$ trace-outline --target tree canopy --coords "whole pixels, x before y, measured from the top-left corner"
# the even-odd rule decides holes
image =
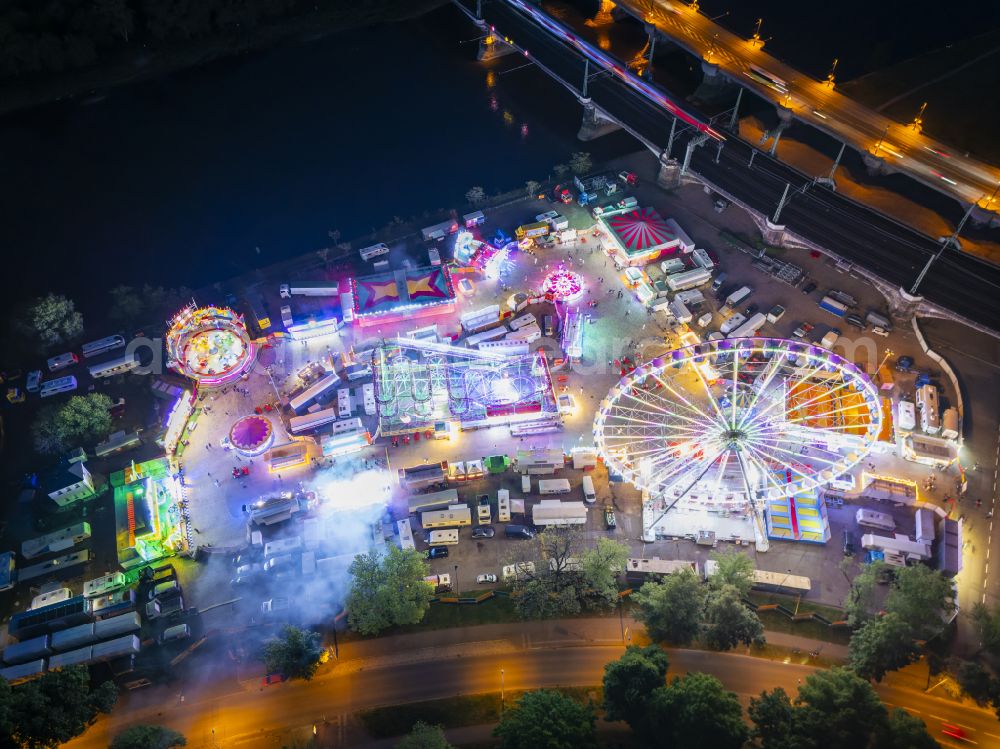
[[[419,720],[413,726],[410,733],[398,742],[395,749],[453,749],[452,745],[448,742],[441,727],[436,725],[429,725]]]
[[[47,406],[40,409],[31,427],[32,437],[36,451],[50,455],[58,455],[76,446],[91,445],[105,438],[113,430],[113,421],[110,410],[113,405],[109,397],[100,393],[89,393],[82,396],[74,396],[60,405]]]
[[[710,591],[706,601],[704,618],[706,625],[703,635],[704,642],[716,650],[728,650],[741,643],[748,645],[763,642],[764,630],[758,615],[743,602],[740,592],[734,585],[727,584]]]
[[[665,576],[661,581],[647,581],[633,597],[639,608],[636,616],[644,625],[653,641],[664,641],[677,645],[687,645],[699,634],[705,597],[705,591],[694,571],[687,569]]]
[[[614,605],[619,599],[618,579],[627,562],[629,551],[627,544],[611,539],[602,537],[597,540],[596,546],[584,553],[581,562],[585,600],[591,608],[606,608]]]
[[[16,322],[16,328],[34,347],[40,353],[48,353],[58,347],[63,347],[80,337],[83,332],[83,317],[76,309],[73,301],[64,296],[51,293],[36,299],[28,305]]]
[[[850,665],[858,675],[880,681],[887,672],[895,670],[909,664],[917,656],[911,628],[896,614],[890,612],[881,617],[869,620],[853,633],[850,640],[849,659]]]
[[[992,655],[1000,656],[1000,603],[995,604],[992,608],[978,602],[973,606],[972,618],[980,638],[983,648]]]
[[[592,158],[590,154],[586,152],[576,152],[571,155],[569,163],[570,170],[576,175],[581,176],[585,175],[591,172],[593,168]]]
[[[505,710],[494,732],[494,736],[499,737],[501,749],[596,749],[595,713],[591,704],[583,705],[556,691],[543,689],[526,693],[511,707]]]
[[[859,677],[848,669],[836,668],[811,674],[799,689],[798,697],[793,702],[781,688],[762,693],[759,698],[752,698],[747,712],[754,725],[752,734],[755,746],[765,749],[911,749],[930,749],[938,745],[928,733],[922,721],[898,709],[889,715],[869,682]]]
[[[323,653],[320,633],[304,630],[290,625],[284,627],[279,637],[272,638],[264,644],[263,657],[265,667],[269,673],[280,673],[289,679],[299,679],[310,680],[316,671]]]
[[[605,718],[610,721],[624,720],[634,728],[639,727],[644,716],[646,703],[654,689],[665,686],[665,679],[669,664],[667,654],[657,645],[650,645],[645,647],[629,646],[619,659],[605,665],[603,681]]]
[[[91,689],[89,672],[83,665],[49,672],[36,679],[13,687],[0,678],[0,744],[26,749],[54,749],[84,732],[100,713],[110,712],[117,700],[117,689],[113,683],[105,682]]]
[[[728,585],[735,588],[740,596],[746,597],[753,586],[754,563],[746,553],[732,551],[730,552],[712,552],[710,557],[717,565],[715,573],[708,578],[709,587],[716,589],[721,589]]]
[[[386,553],[369,552],[356,556],[349,569],[352,576],[351,589],[347,600],[348,622],[352,629],[366,635],[371,635],[393,626],[418,623],[423,619],[433,596],[432,588],[425,583],[423,578],[429,574],[424,552],[404,550],[390,544]]]
[[[749,731],[743,720],[742,709],[736,694],[726,691],[717,677],[701,673],[690,673],[682,677],[675,677],[669,685],[655,689],[651,694],[646,704],[644,737],[651,747],[666,749],[693,749],[704,746],[714,749],[741,749],[749,736]]]
[[[115,736],[108,749],[170,749],[186,745],[186,738],[178,732],[162,726],[138,725],[126,729]]]

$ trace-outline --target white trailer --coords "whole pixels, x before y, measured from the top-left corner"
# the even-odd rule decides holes
[[[959,435],[959,423],[958,412],[955,407],[950,407],[942,412],[942,425],[941,436],[946,439],[956,439]]]
[[[725,299],[725,308],[731,309],[747,299],[752,293],[752,288],[748,286],[743,286],[732,293]]]
[[[683,302],[678,298],[676,298],[670,302],[668,308],[671,315],[680,323],[689,323],[693,318],[691,313]]]
[[[700,248],[693,250],[692,257],[696,265],[707,270],[711,270],[715,264],[714,262],[708,254],[706,250]]]
[[[738,313],[726,319],[720,327],[720,333],[727,336],[735,330],[742,326],[746,322],[746,318],[742,313]]]
[[[468,526],[472,524],[471,510],[466,504],[451,505],[446,510],[437,510],[425,511],[421,513],[421,526],[426,529],[461,526]]]
[[[697,268],[691,270],[669,274],[666,278],[667,284],[671,291],[682,291],[695,288],[704,284],[711,280],[711,272],[704,268]]]
[[[903,534],[894,534],[894,536],[880,536],[873,534],[866,534],[861,537],[863,549],[883,551],[887,562],[898,566],[904,564],[908,561],[923,561],[931,558],[931,544],[913,540]]]
[[[510,494],[509,490],[503,489],[499,489],[497,493],[498,515],[498,522],[503,523],[509,523],[511,513],[510,506]]]
[[[566,494],[570,492],[570,482],[566,479],[541,479],[538,483],[538,493],[543,495]],[[557,502],[559,500],[552,500]]]
[[[912,432],[916,425],[914,403],[910,401],[900,400],[897,405],[897,429],[902,432]]]
[[[869,509],[859,508],[856,512],[856,521],[859,526],[863,526],[875,528],[887,531],[894,531],[896,526],[895,522],[891,515]]]
[[[556,526],[585,525],[587,517],[587,506],[581,501],[564,502],[559,500],[542,500],[532,508],[532,523],[537,526],[552,525]]]
[[[432,530],[428,536],[428,544],[433,546],[442,545],[457,545],[459,542],[459,533],[458,529],[444,529],[440,530]]]
[[[763,313],[756,313],[748,320],[740,326],[729,333],[727,337],[732,338],[741,338],[750,337],[756,334],[763,326],[766,321],[766,315]]]

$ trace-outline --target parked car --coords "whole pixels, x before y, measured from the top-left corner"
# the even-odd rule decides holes
[[[557,397],[557,402],[559,413],[565,415],[572,414],[575,408],[575,403],[573,397],[568,393],[560,393]]]
[[[37,392],[40,388],[42,374],[40,370],[34,370],[28,373],[26,381],[26,390],[29,392]]]
[[[817,284],[812,281],[807,282],[802,288],[802,293],[806,295],[811,294],[817,288]]]
[[[476,539],[485,538],[493,538],[495,535],[495,528],[488,526],[480,526],[472,529],[472,538]]]
[[[863,331],[866,327],[865,321],[857,314],[849,314],[845,316],[845,321],[849,324]]]
[[[484,573],[477,576],[477,584],[494,584],[498,581],[497,575],[490,573]]]
[[[606,527],[610,530],[616,529],[616,518],[614,510],[610,509],[606,509],[604,513]]]
[[[805,338],[814,328],[814,326],[808,323],[802,322],[793,332],[793,336],[797,338]]]
[[[445,558],[449,556],[449,549],[445,546],[433,546],[428,549],[427,554],[429,559]]]

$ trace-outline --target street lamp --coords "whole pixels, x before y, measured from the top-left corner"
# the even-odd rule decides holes
[[[504,709],[504,670],[501,666],[500,673],[501,697],[501,714],[503,713]]]

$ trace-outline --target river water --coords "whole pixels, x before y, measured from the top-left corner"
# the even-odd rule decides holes
[[[450,5],[415,21],[346,33],[230,59],[156,80],[116,89],[99,101],[53,105],[0,120],[0,245],[9,282],[3,305],[9,309],[26,297],[49,289],[69,294],[87,314],[104,308],[107,290],[118,283],[199,286],[330,244],[328,231],[339,230],[344,240],[366,233],[396,217],[409,218],[442,208],[461,207],[466,189],[479,184],[489,192],[512,189],[528,179],[541,179],[575,150],[588,150],[597,160],[638,148],[621,132],[584,145],[575,139],[581,109],[571,96],[517,56],[508,56],[486,66],[475,61],[475,28]],[[837,27],[852,26],[848,19],[831,17],[812,34],[819,55],[797,50],[802,62],[818,69],[837,45],[855,46]],[[641,29],[615,23],[609,48],[630,50],[641,43]],[[786,0],[773,1],[770,9],[789,23],[774,33],[793,40],[796,16]],[[694,64],[680,59],[677,84],[686,83]],[[867,23],[855,38],[866,42],[876,33]],[[576,13],[599,3],[579,0]],[[796,48],[786,42],[777,51],[792,54]],[[737,26],[749,10],[740,8]]]
[[[114,90],[101,101],[50,106],[0,120],[0,232],[8,277],[21,279],[8,290],[7,303],[47,290],[66,292],[87,312],[101,312],[108,289],[119,283],[199,286],[330,244],[329,231],[338,229],[345,241],[391,221],[463,204],[466,189],[479,184],[489,192],[513,189],[530,179],[541,179],[575,150],[588,150],[597,159],[637,149],[627,136],[615,135],[584,146],[574,138],[580,122],[580,105],[537,70],[512,55],[485,66],[475,61],[475,27],[450,5],[411,23],[361,30],[218,62],[195,70]]]

